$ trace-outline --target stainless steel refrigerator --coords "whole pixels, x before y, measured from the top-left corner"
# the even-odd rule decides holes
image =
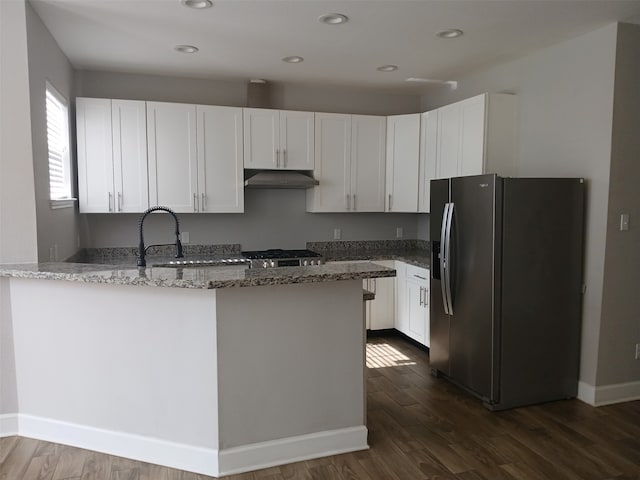
[[[430,228],[431,245],[430,362],[432,374],[446,378],[480,398],[489,409],[497,410],[577,396],[581,322],[584,206],[584,181],[578,178],[502,178],[495,175],[482,175],[431,181]]]

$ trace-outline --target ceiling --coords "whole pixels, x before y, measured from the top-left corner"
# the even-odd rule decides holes
[[[177,0],[29,0],[32,5],[76,69],[99,70],[243,81],[258,78],[273,82],[368,87],[386,91],[417,93],[433,88],[433,84],[405,82],[410,77],[454,81],[472,71],[524,55],[528,52],[581,34],[615,21],[630,21],[637,24],[640,19],[640,0],[362,0],[340,1],[318,0],[214,0],[214,7],[203,9],[186,8]],[[347,15],[350,21],[341,25],[326,25],[317,20],[321,15],[335,12]],[[438,38],[435,33],[450,28],[462,29],[465,35],[452,39]],[[199,52],[191,54],[178,53],[173,48],[180,44],[197,45]],[[293,55],[304,56],[304,63],[285,64],[280,58]],[[375,68],[387,64],[398,65],[397,72],[380,72]]]

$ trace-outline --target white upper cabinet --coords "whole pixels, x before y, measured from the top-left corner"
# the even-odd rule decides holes
[[[77,128],[79,205],[80,213],[141,212],[148,208],[147,154],[146,133],[145,102],[136,101],[87,98],[76,98],[76,118]]]
[[[386,159],[385,155],[386,135],[386,118],[378,116],[358,115],[351,115],[352,125],[351,172],[351,190],[352,196],[351,211],[360,212],[384,212],[385,204],[385,173]]]
[[[315,163],[314,176],[319,182],[319,186],[307,189],[307,210],[313,212],[384,212],[385,132],[385,117],[374,116],[316,113],[315,124]]]
[[[314,170],[314,160],[314,112],[284,111],[280,111],[280,168],[294,170]]]
[[[444,178],[495,173],[505,176],[514,175],[516,153],[516,96],[508,94],[483,94],[437,109],[438,124],[437,128],[436,163],[435,178]]]
[[[421,116],[420,149],[419,176],[418,207],[418,213],[429,213],[430,193],[430,180],[436,177],[435,173],[436,167],[437,153],[438,111],[425,112]]]
[[[314,176],[319,182],[318,186],[307,189],[307,210],[313,212],[344,212],[349,211],[351,199],[351,170],[350,166],[351,156],[351,116],[343,114],[315,113],[315,165]]]
[[[176,212],[187,213],[198,211],[197,183],[196,124],[196,106],[187,104],[152,102],[147,102],[147,124],[149,167],[149,189],[151,205],[161,205],[172,209]]]
[[[131,213],[144,212],[149,206],[146,125],[146,106],[144,101],[118,100],[112,100],[113,150],[114,166],[115,202],[116,212]]]
[[[387,116],[386,194],[386,212],[418,212],[418,181],[420,134],[420,114]]]
[[[245,157],[244,164],[246,169],[271,169],[314,170],[314,112],[285,111],[253,108],[243,108],[244,122],[244,147]]]
[[[215,213],[244,212],[244,207],[243,150],[242,127],[243,117],[242,108],[214,106],[198,106],[196,107],[197,115],[198,199],[196,203],[199,212]]]
[[[516,146],[516,96],[508,94],[483,94],[421,114],[419,212],[429,213],[430,180],[435,179],[496,173],[503,176],[511,176],[515,174]]]

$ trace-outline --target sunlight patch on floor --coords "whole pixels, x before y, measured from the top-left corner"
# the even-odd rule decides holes
[[[366,368],[377,368],[401,366],[414,365],[417,363],[392,346],[386,343],[368,343],[366,346]]]

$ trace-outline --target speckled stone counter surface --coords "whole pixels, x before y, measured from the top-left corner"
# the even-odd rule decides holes
[[[0,277],[57,280],[90,283],[202,289],[212,289],[232,287],[243,287],[323,282],[388,277],[395,277],[396,271],[392,269],[373,264],[348,264],[302,267],[285,267],[269,269],[250,269],[243,265],[229,266],[197,266],[182,268],[148,267],[143,269],[122,267],[112,265],[71,263],[0,264]]]
[[[430,268],[430,253],[429,242],[418,240],[391,240],[387,241],[344,241],[322,242],[308,242],[306,245],[308,249],[323,255],[326,261],[384,260],[400,260],[409,264],[425,268]]]

